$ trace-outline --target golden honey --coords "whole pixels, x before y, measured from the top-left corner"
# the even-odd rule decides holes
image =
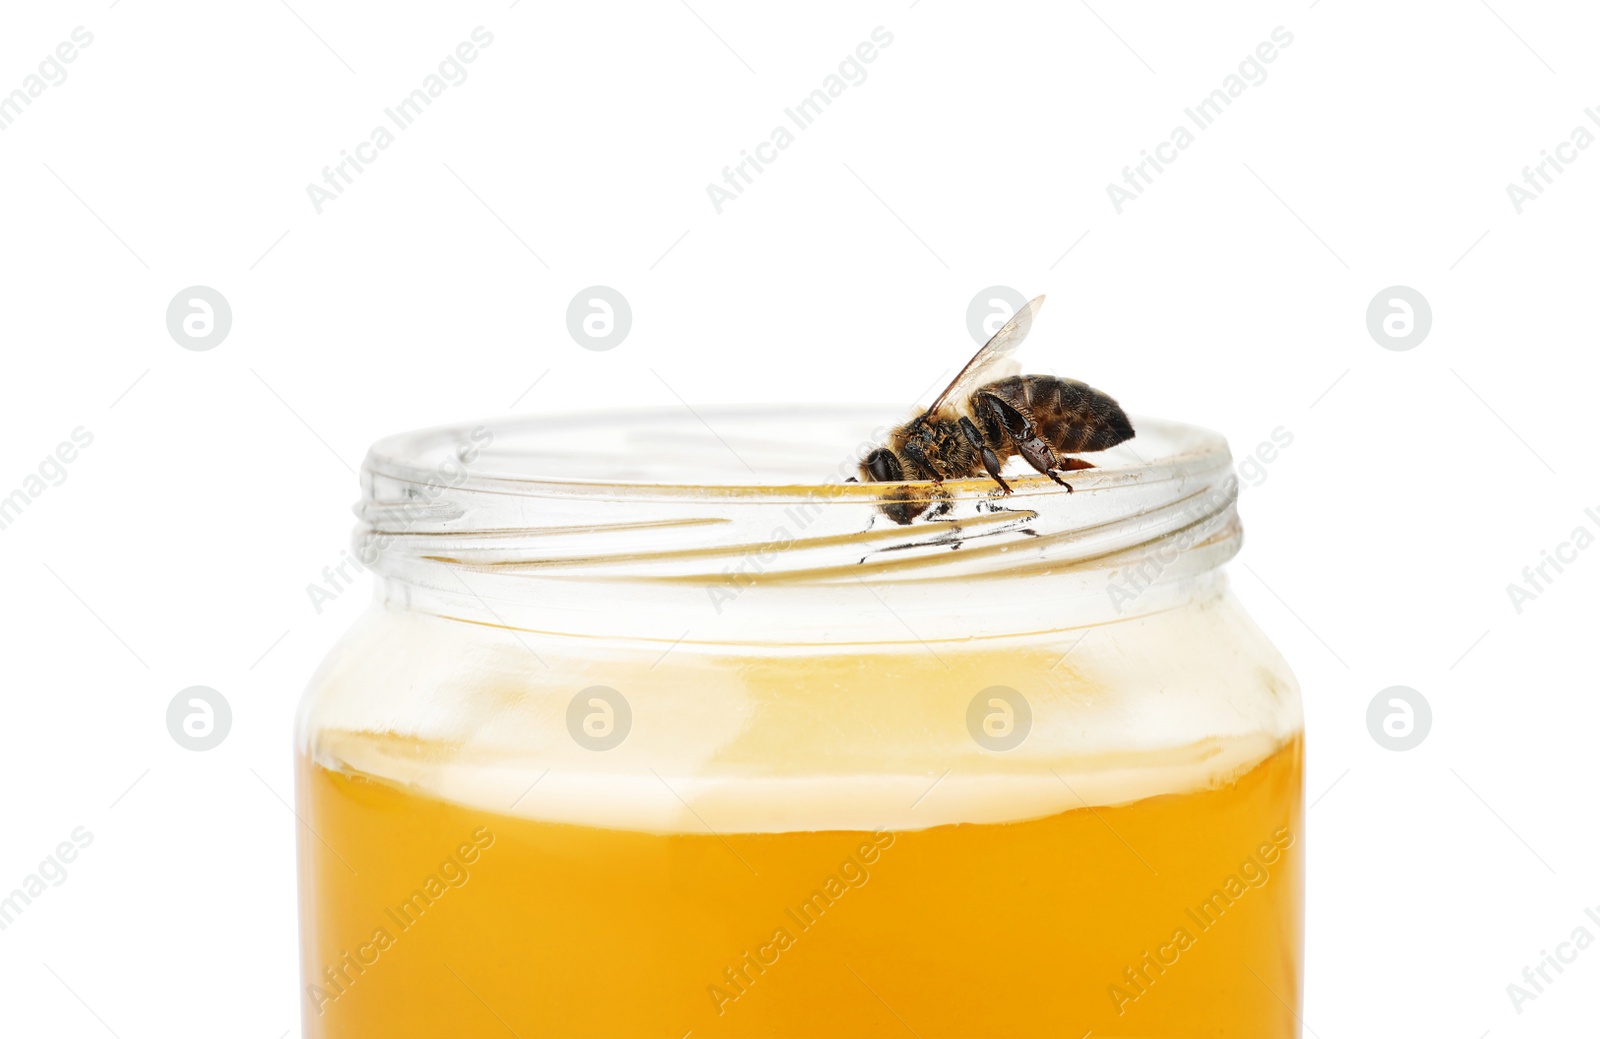
[[[399,1037],[804,1037],[1151,1036],[1285,1038],[1295,1035],[1304,847],[1301,832],[1302,742],[1297,736],[1240,775],[1213,787],[1005,823],[951,824],[916,830],[749,833],[647,833],[539,821],[463,807],[365,776],[301,762],[301,859],[307,1039],[395,1039]]]

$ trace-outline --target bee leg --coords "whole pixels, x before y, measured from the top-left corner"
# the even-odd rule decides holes
[[[978,451],[980,459],[991,478],[995,480],[1004,494],[1008,495],[1012,493],[1011,488],[999,474],[1000,464],[994,452],[984,441],[976,428],[969,418],[963,416],[959,421],[961,431],[972,446]]]
[[[994,431],[1008,437],[1019,454],[1034,468],[1071,492],[1073,488],[1059,477],[1055,470],[1062,468],[1049,444],[1039,436],[1028,416],[1022,411],[1003,403],[993,395],[985,395],[982,399],[992,414]]]
[[[916,442],[908,442],[903,449],[904,453],[914,464],[918,468],[927,474],[926,478],[936,483],[941,482],[941,477],[938,472],[930,463],[922,448]]]
[[[1047,442],[1037,436],[1029,425],[1022,435],[1014,437],[1014,443],[1022,457],[1034,468],[1071,492],[1073,487],[1058,475],[1057,470],[1070,469],[1070,464],[1059,461]]]

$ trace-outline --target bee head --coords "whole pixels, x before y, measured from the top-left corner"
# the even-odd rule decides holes
[[[861,461],[859,469],[863,482],[893,482],[903,479],[903,468],[897,456],[887,448],[876,448]]]
[[[901,525],[908,525],[927,511],[932,501],[921,493],[905,486],[885,489],[881,510],[894,522]],[[860,464],[859,471],[864,482],[885,483],[899,482],[905,478],[906,465],[891,448],[880,447],[868,454]]]

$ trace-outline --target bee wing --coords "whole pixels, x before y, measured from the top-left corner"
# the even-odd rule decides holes
[[[1045,298],[1042,294],[1028,302],[990,339],[980,349],[929,407],[926,414],[932,414],[958,401],[971,390],[999,373],[997,369],[1018,348],[1030,331],[1033,321]]]

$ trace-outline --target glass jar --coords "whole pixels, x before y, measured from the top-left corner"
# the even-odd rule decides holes
[[[376,599],[312,679],[297,720],[304,1035],[310,1037],[852,1037],[909,1031],[918,1036],[1295,1036],[1300,990],[1303,869],[1301,704],[1289,669],[1230,594],[1222,568],[1241,543],[1231,460],[1221,437],[1153,419],[1062,487],[1021,476],[1004,497],[986,480],[896,486],[845,482],[891,412],[805,409],[647,412],[506,422],[401,435],[377,443],[365,462],[355,555],[376,575]]]

